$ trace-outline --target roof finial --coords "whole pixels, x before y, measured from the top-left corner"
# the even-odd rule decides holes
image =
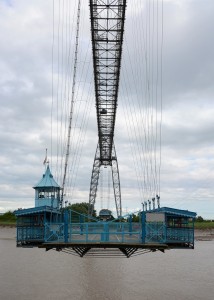
[[[47,156],[47,147],[46,150],[46,154],[45,158],[43,162],[43,165],[49,164],[49,162]]]

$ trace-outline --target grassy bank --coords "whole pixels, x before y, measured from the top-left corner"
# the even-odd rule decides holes
[[[16,222],[5,222],[7,221],[4,222],[0,221],[0,226],[3,227],[7,226],[10,227],[15,227],[16,226]]]
[[[0,215],[0,225],[7,226],[11,226],[16,224],[16,219],[15,215],[11,212],[9,211],[2,215]]]
[[[195,222],[195,229],[214,229],[214,222],[208,221],[204,221],[200,222]]]
[[[209,229],[214,229],[214,222],[210,222],[206,221],[204,222],[196,222],[195,225],[195,229],[203,230],[204,228],[204,230]],[[16,221],[11,221],[3,220],[5,221],[0,220],[0,226],[14,226],[16,225]]]

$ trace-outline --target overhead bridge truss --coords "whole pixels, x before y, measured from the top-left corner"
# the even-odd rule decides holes
[[[115,148],[114,145],[114,131],[117,105],[120,71],[122,50],[124,26],[125,18],[126,0],[90,0],[90,10],[91,28],[94,74],[95,91],[98,131],[98,143],[92,173],[89,200],[89,214],[92,214],[96,198],[97,187],[99,178],[99,171],[101,166],[112,166],[112,174],[117,215],[121,217],[121,197],[118,166]]]

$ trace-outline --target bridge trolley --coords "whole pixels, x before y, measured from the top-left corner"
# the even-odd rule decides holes
[[[186,210],[182,210],[166,207],[161,207],[154,209],[138,212],[139,218],[139,222],[133,222],[133,214],[128,214],[115,220],[105,221],[67,209],[59,209],[60,201],[58,196],[60,188],[54,179],[48,165],[46,171],[39,183],[34,187],[35,191],[35,207],[14,211],[17,218],[17,247],[34,247],[45,248],[46,250],[55,249],[55,250],[78,255],[81,257],[86,256],[94,256],[103,257],[122,256],[129,257],[149,252],[161,251],[163,252],[168,249],[194,249],[194,220],[197,214]],[[54,199],[50,200],[50,195],[55,195]],[[44,197],[40,197],[42,192]]]

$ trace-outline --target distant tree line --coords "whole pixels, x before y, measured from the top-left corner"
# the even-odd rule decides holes
[[[203,217],[199,216],[196,218],[196,222],[214,222],[214,219],[205,220]]]
[[[10,222],[12,223],[16,221],[16,218],[13,212],[9,211],[1,215],[0,216],[0,221],[3,222]]]
[[[83,214],[88,215],[89,205],[90,204],[86,202],[83,202],[79,203],[75,203],[73,204],[69,203],[68,206],[65,207],[65,209],[71,209],[79,213]],[[96,210],[94,210],[93,213],[93,217],[96,217],[97,215]]]
[[[70,203],[63,209],[71,209],[81,214],[88,215],[89,203],[85,202],[80,202],[82,203],[76,203],[72,204]],[[0,222],[10,222],[12,223],[16,221],[16,217],[13,212],[9,211],[1,215],[0,216]],[[214,221],[214,220],[206,220],[201,216],[199,216],[196,218],[196,222],[207,222]],[[132,215],[132,222],[139,222],[139,215],[133,214]],[[124,218],[120,221],[124,222],[129,221],[129,217],[125,218]],[[94,210],[93,215],[93,217],[97,217],[97,213],[96,210]],[[113,215],[111,220],[113,220],[114,219]]]

